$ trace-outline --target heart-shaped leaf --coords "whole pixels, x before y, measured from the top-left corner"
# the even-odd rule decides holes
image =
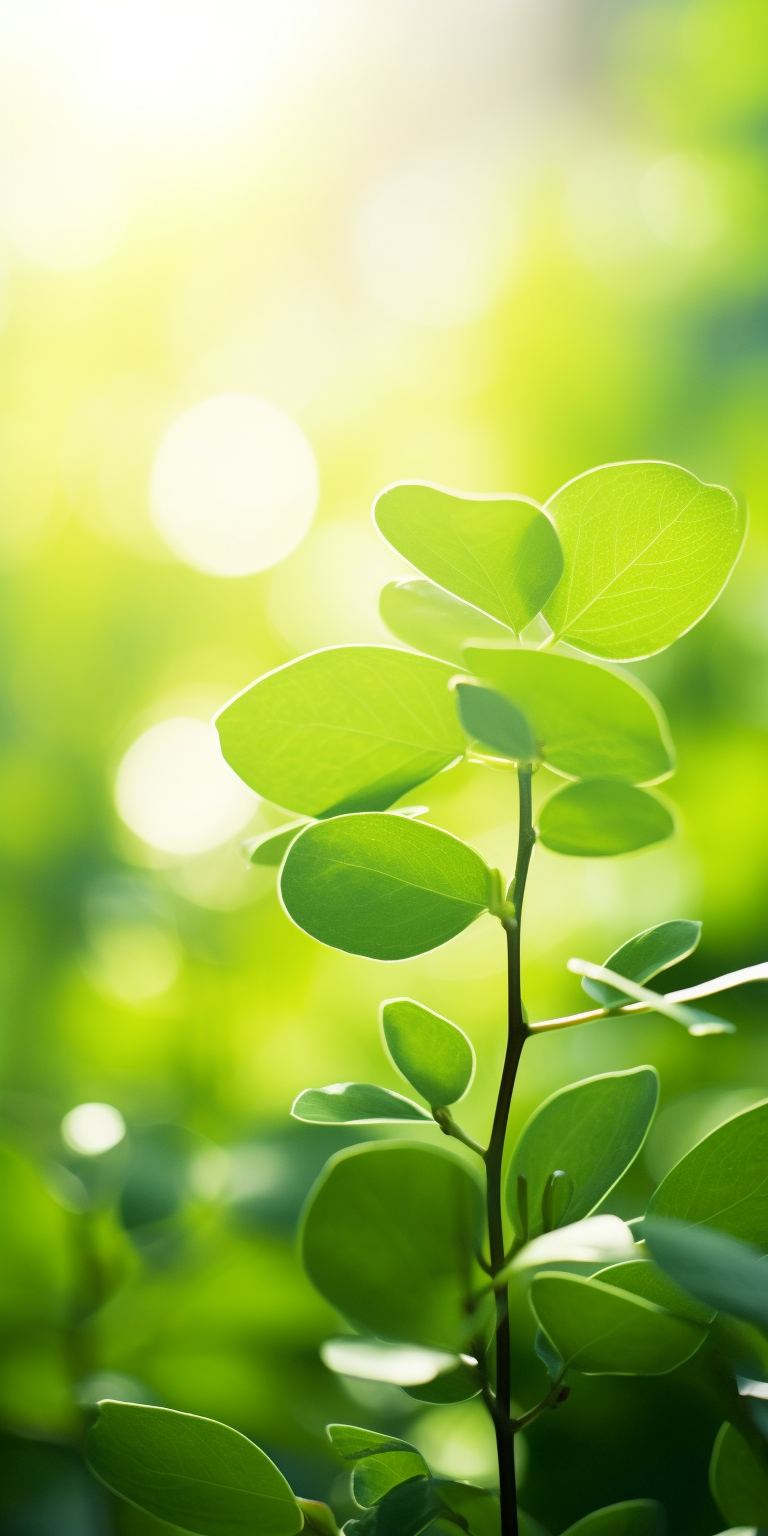
[[[763,1329],[768,1336],[768,1259],[755,1248],[714,1229],[670,1220],[647,1218],[643,1225],[643,1236],[657,1264],[682,1288],[708,1307],[723,1311]]]
[[[648,1217],[662,1217],[714,1227],[738,1239],[768,1251],[768,1101],[764,1101],[723,1123],[696,1145],[666,1176],[653,1195],[648,1207]]]
[[[386,626],[397,639],[419,651],[463,666],[463,645],[473,639],[488,639],[513,640],[512,631],[476,608],[454,596],[427,580],[415,579],[387,584],[382,590],[379,602],[380,614]]]
[[[535,1316],[563,1360],[565,1366],[589,1374],[646,1375],[666,1374],[691,1357],[700,1346],[706,1334],[705,1328],[690,1321],[675,1317],[648,1301],[595,1280],[574,1275],[551,1272],[535,1276],[531,1286],[530,1297]]]
[[[673,816],[667,806],[655,796],[619,779],[585,779],[568,785],[549,797],[540,808],[538,819],[539,836],[543,845],[557,853],[582,857],[603,857],[629,853],[671,837],[675,827]]]
[[[640,984],[645,983],[664,970],[691,954],[699,943],[701,922],[688,920],[669,920],[639,933],[622,945],[605,960],[605,967]],[[581,983],[585,992],[606,1008],[628,1001],[627,995],[604,983],[583,978]]]
[[[440,1015],[407,998],[396,998],[383,1003],[381,1015],[382,1030],[388,1052],[394,1064],[404,1077],[433,1108],[449,1106],[461,1099],[468,1090],[474,1076],[475,1056],[471,1042],[461,1029]]]
[[[336,1084],[321,1088],[304,1090],[295,1100],[291,1112],[293,1119],[318,1124],[345,1124],[384,1123],[402,1121],[432,1121],[431,1115],[416,1103],[393,1091],[372,1084],[351,1082]]]
[[[722,1514],[734,1528],[765,1528],[768,1524],[768,1471],[736,1428],[728,1422],[721,1427],[714,1445],[710,1467],[710,1483],[712,1494]]]
[[[529,763],[535,761],[538,755],[537,746],[527,720],[519,709],[501,694],[480,684],[459,681],[454,686],[460,722],[467,735],[485,749],[516,762]]]

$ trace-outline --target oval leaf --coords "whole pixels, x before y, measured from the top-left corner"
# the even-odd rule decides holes
[[[521,709],[530,724],[542,759],[557,772],[573,778],[610,777],[637,783],[653,783],[670,775],[674,762],[667,723],[659,705],[647,689],[625,674],[573,657],[484,643],[467,645],[464,652],[467,666]]]
[[[530,1296],[536,1318],[562,1358],[566,1368],[574,1368],[586,1374],[646,1375],[666,1374],[691,1357],[703,1341],[707,1329],[689,1321],[674,1317],[650,1302],[593,1279],[552,1272],[538,1275],[532,1281]]]
[[[404,1387],[406,1394],[414,1400],[434,1404],[445,1404],[467,1401],[479,1395],[482,1386],[476,1371],[461,1360],[453,1370],[440,1373],[431,1380]]]
[[[539,836],[543,845],[556,853],[582,857],[602,857],[630,853],[668,838],[675,830],[674,820],[668,808],[658,798],[631,784],[613,779],[587,779],[566,786],[549,797],[540,808],[538,819]]]
[[[723,1515],[732,1526],[765,1528],[768,1524],[768,1473],[739,1432],[728,1422],[721,1427],[714,1445],[710,1468],[710,1484],[713,1497]]]
[[[459,717],[463,729],[471,739],[492,752],[516,762],[530,763],[538,757],[537,746],[526,718],[519,709],[500,693],[479,684],[459,682],[454,687]]]
[[[659,461],[609,464],[583,474],[559,489],[546,505],[560,532],[567,573],[545,608],[545,616],[556,636],[591,654],[618,660],[636,660],[664,649],[701,619],[718,597],[740,553],[746,530],[746,514],[726,488],[704,484],[681,467]]]
[[[584,1517],[569,1528],[563,1536],[664,1536],[665,1522],[662,1507],[654,1500],[638,1499],[605,1507]]]
[[[554,523],[536,503],[524,497],[465,497],[428,484],[413,482],[394,485],[381,493],[374,506],[374,520],[386,540],[415,567],[440,586],[518,632],[535,617],[557,585],[563,570],[563,557]]]
[[[406,1388],[426,1384],[432,1385],[441,1375],[453,1375],[459,1364],[459,1358],[453,1354],[413,1345],[385,1344],[376,1340],[345,1336],[326,1341],[321,1347],[320,1354],[325,1366],[335,1373],[358,1379],[388,1383]]]
[[[701,922],[688,920],[671,920],[640,932],[617,949],[605,960],[605,967],[643,985],[661,972],[690,955],[698,944],[701,933]],[[628,1001],[628,996],[607,984],[582,978],[582,986],[585,992],[606,1008]]]
[[[273,1462],[248,1438],[218,1421],[166,1409],[106,1400],[99,1404],[99,1417],[87,1435],[87,1458],[92,1471],[110,1489],[148,1513],[202,1536],[240,1536],[247,1528],[271,1536],[292,1536],[302,1528],[303,1518],[289,1486]]]
[[[593,1277],[617,1288],[643,1297],[673,1314],[708,1326],[713,1320],[715,1313],[711,1307],[703,1306],[670,1280],[655,1264],[643,1259],[633,1259],[601,1270]]]
[[[471,1042],[461,1029],[440,1015],[407,998],[390,999],[382,1005],[381,1022],[386,1047],[394,1064],[404,1077],[426,1100],[434,1108],[451,1105],[463,1097],[471,1084],[475,1068],[475,1054]]]
[[[572,1179],[572,1194],[553,1225],[573,1224],[591,1214],[635,1159],[643,1143],[655,1111],[658,1095],[658,1076],[654,1068],[647,1066],[594,1077],[557,1091],[537,1109],[526,1124],[515,1147],[510,1166],[507,1189],[508,1209],[518,1237],[535,1238],[545,1230],[543,1207],[547,1183],[554,1170],[563,1170]],[[518,1195],[520,1178],[525,1180],[527,1207],[527,1232],[523,1224]]]
[[[648,1218],[643,1225],[643,1236],[657,1264],[681,1286],[708,1306],[725,1312],[761,1328],[768,1334],[768,1260],[755,1248],[713,1229],[670,1220]]]
[[[696,1145],[666,1176],[652,1197],[648,1209],[648,1216],[663,1217],[714,1227],[763,1250],[768,1250],[768,1101],[764,1101],[727,1121]]]
[[[380,614],[386,626],[396,638],[419,651],[463,666],[463,645],[473,639],[512,639],[512,632],[505,626],[427,580],[415,579],[410,581],[388,583],[382,590],[379,601]]]
[[[302,815],[319,816],[360,809],[383,809],[460,757],[465,745],[447,687],[452,670],[440,661],[391,648],[361,645],[331,648],[306,655],[262,677],[231,701],[216,718],[223,755],[235,772],[263,797]]]
[[[490,872],[478,853],[455,837],[430,825],[393,815],[372,813],[346,816],[309,826],[292,844],[281,872],[280,891],[286,910],[296,924],[321,942],[339,949],[381,960],[400,959],[423,953],[447,942],[489,907],[492,897]]]
[[[291,1117],[304,1122],[320,1124],[343,1124],[386,1123],[400,1121],[427,1121],[433,1124],[431,1115],[419,1105],[397,1093],[376,1085],[361,1083],[340,1083],[317,1089],[308,1089],[299,1094],[291,1109]]]
[[[459,1351],[478,1326],[478,1317],[466,1310],[477,1272],[473,1256],[479,1244],[482,1206],[478,1183],[465,1164],[445,1150],[388,1143],[364,1145],[338,1155],[327,1166],[308,1198],[301,1236],[303,1260],[311,1281],[326,1299],[357,1326],[384,1339],[411,1342],[450,1352]]]

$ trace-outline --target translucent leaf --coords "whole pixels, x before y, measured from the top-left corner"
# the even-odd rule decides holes
[[[435,1108],[449,1106],[463,1097],[471,1084],[475,1068],[475,1054],[471,1042],[461,1029],[440,1015],[407,998],[396,998],[383,1003],[381,1016],[382,1030],[388,1052],[394,1064],[408,1082]]]
[[[531,1286],[530,1299],[536,1318],[562,1358],[566,1368],[574,1368],[586,1374],[647,1375],[667,1374],[695,1354],[706,1334],[706,1329],[689,1321],[674,1317],[650,1302],[595,1280],[574,1275],[551,1272],[535,1276]]]
[[[480,684],[457,682],[454,687],[460,722],[467,735],[485,749],[516,762],[531,763],[539,756],[537,746],[527,721],[522,712],[503,695]]]
[[[502,1273],[511,1275],[518,1271],[555,1263],[604,1263],[608,1260],[633,1254],[636,1249],[631,1229],[618,1217],[605,1213],[543,1233],[522,1247]]]
[[[695,1226],[677,1221],[648,1218],[643,1225],[643,1236],[656,1262],[683,1288],[711,1308],[724,1311],[761,1328],[768,1334],[768,1260],[757,1249],[723,1233],[704,1226]]]
[[[385,1344],[378,1340],[343,1336],[325,1342],[321,1347],[320,1354],[324,1364],[335,1373],[358,1379],[388,1383],[405,1388],[435,1385],[438,1378],[451,1376],[458,1369],[465,1369],[456,1355],[415,1345]]]
[[[383,809],[460,757],[466,747],[447,685],[453,672],[439,660],[385,647],[362,645],[331,648],[306,655],[262,677],[231,701],[215,718],[224,757],[239,776],[265,798],[302,815],[318,816],[360,809]]]
[[[768,1472],[739,1432],[729,1423],[723,1423],[715,1441],[710,1466],[710,1484],[713,1497],[721,1512],[732,1526],[749,1526],[761,1528],[768,1526]]]
[[[573,778],[608,777],[636,783],[652,783],[669,775],[675,763],[666,720],[656,700],[637,680],[615,670],[573,657],[484,643],[467,645],[464,652],[467,667],[517,705],[529,722],[543,760],[556,771]]]
[[[636,660],[664,649],[701,619],[718,597],[740,553],[746,530],[746,512],[726,488],[704,484],[681,467],[661,462],[649,461],[606,465],[583,474],[562,487],[546,504],[559,530],[565,557],[566,574],[543,611],[556,636],[591,654],[615,660]]]
[[[745,1242],[768,1249],[768,1100],[726,1121],[702,1140],[668,1173],[651,1198],[647,1213],[649,1217],[664,1217],[713,1227]]]
[[[674,1002],[664,996],[637,984],[609,969],[578,958],[568,960],[568,967],[573,973],[620,989],[631,999],[645,1004],[650,1008],[680,1024],[692,1035],[699,1036],[722,1033],[733,1033],[735,1026],[704,1010],[678,1002]]]
[[[525,497],[465,497],[420,482],[396,484],[383,492],[374,505],[374,518],[385,539],[421,572],[442,587],[518,632],[536,616],[558,583],[563,569],[563,557],[554,523],[537,504]]]
[[[619,1289],[641,1296],[675,1315],[706,1325],[711,1323],[715,1315],[712,1308],[703,1306],[670,1280],[655,1264],[645,1259],[633,1259],[601,1270],[594,1277]]]
[[[549,797],[540,808],[538,816],[539,837],[544,846],[557,853],[583,857],[601,857],[625,854],[656,843],[670,837],[675,829],[673,817],[667,806],[653,794],[621,780],[600,778],[584,780],[567,785]]]
[[[640,984],[644,984],[661,972],[691,954],[698,944],[701,932],[701,922],[677,919],[665,922],[640,932],[617,949],[605,960],[605,967]],[[585,992],[603,1006],[610,1007],[628,1000],[627,995],[604,983],[582,978],[582,986]]]
[[[250,863],[257,866],[275,867],[280,864],[287,850],[300,830],[307,825],[307,818],[300,818],[276,829],[271,830],[245,842],[243,847]]]
[[[569,1528],[563,1536],[664,1536],[666,1524],[662,1507],[654,1500],[638,1499],[605,1507],[584,1517]]]
[[[381,960],[401,959],[436,948],[462,931],[491,904],[491,873],[478,853],[458,839],[433,826],[393,815],[371,813],[345,816],[311,825],[291,845],[282,870],[279,889],[288,915],[310,935],[335,948]]]
[[[396,638],[422,652],[463,666],[463,645],[473,639],[512,639],[512,632],[505,626],[427,580],[414,579],[409,581],[388,583],[381,591],[379,603],[381,616],[387,627]]]
[[[379,1086],[365,1083],[340,1083],[317,1089],[304,1090],[295,1100],[291,1110],[292,1117],[301,1121],[318,1124],[345,1124],[384,1123],[402,1121],[432,1121],[431,1115],[419,1105],[399,1094]]]

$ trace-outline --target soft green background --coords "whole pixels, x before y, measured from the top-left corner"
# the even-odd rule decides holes
[[[108,259],[83,271],[51,270],[10,239],[4,255],[5,353],[2,410],[11,414],[4,474],[2,794],[5,1142],[32,1165],[6,1177],[17,1263],[4,1290],[3,1519],[10,1536],[128,1536],[160,1529],[87,1482],[72,1451],[83,1429],[75,1401],[120,1394],[220,1417],[263,1443],[301,1495],[329,1495],[343,1514],[348,1478],[322,1438],[327,1420],[357,1421],[411,1438],[444,1475],[491,1477],[488,1437],[475,1403],[433,1410],[396,1390],[340,1383],[321,1366],[316,1346],[339,1325],[300,1273],[292,1235],[301,1200],[327,1154],[358,1135],[289,1122],[290,1102],[303,1087],[352,1078],[403,1086],[381,1051],[376,1015],[382,997],[409,994],[456,1020],[476,1044],[479,1070],[461,1115],[472,1135],[485,1135],[502,1050],[503,940],[487,916],[442,951],[394,967],[331,952],[292,928],[277,903],[272,872],[240,865],[239,839],[196,859],[156,856],[120,824],[113,781],[122,754],[144,728],[175,713],[207,717],[260,673],[315,645],[383,638],[374,612],[379,586],[405,570],[370,531],[369,507],[381,487],[402,477],[432,480],[464,492],[519,492],[542,500],[590,465],[621,458],[666,457],[747,497],[752,524],[744,560],[716,611],[668,653],[636,668],[664,701],[678,752],[678,772],[665,786],[682,828],[674,845],[612,862],[535,855],[525,936],[525,997],[532,1018],[579,1007],[584,995],[564,964],[572,954],[600,961],[637,929],[675,915],[704,919],[703,941],[676,983],[764,959],[768,875],[768,505],[766,501],[767,39],[763,0],[469,4],[355,5],[318,0],[300,7],[251,90],[236,71],[218,119],[182,48],[184,7],[166,6],[157,36],[139,6],[128,47],[122,6],[33,6],[11,6],[12,128],[34,174],[35,132],[70,100],[91,100],[89,130],[130,189],[127,231]],[[167,424],[198,399],[243,388],[276,402],[299,422],[318,455],[322,499],[306,543],[273,572],[232,580],[202,576],[174,560],[151,527],[146,493],[152,457]],[[687,1386],[685,1368],[667,1379],[578,1379],[570,1403],[529,1432],[522,1503],[554,1531],[614,1499],[660,1497],[679,1536],[721,1530],[705,1476],[718,1421]],[[697,1040],[662,1020],[604,1023],[534,1041],[525,1052],[514,1122],[566,1081],[653,1061],[661,1074],[661,1114],[638,1163],[607,1204],[624,1216],[639,1214],[653,1185],[694,1139],[768,1091],[765,987],[726,1000],[735,1036]],[[396,315],[356,266],[355,219],[371,184],[402,164],[438,181],[447,156],[473,192],[444,249],[473,229],[494,299],[454,325],[428,324],[444,245]],[[466,765],[425,787],[431,817],[509,869],[514,853],[510,776]],[[68,1109],[90,1099],[116,1104],[130,1126],[126,1143],[90,1163],[66,1152],[58,1127]],[[424,265],[404,215],[384,263],[387,282]],[[514,1380],[526,1405],[543,1378],[521,1353]],[[106,19],[123,74],[91,47]],[[127,1243],[100,1212],[119,1192]],[[224,65],[195,35],[204,82]],[[528,1350],[534,1325],[521,1302],[517,1334]],[[210,9],[237,36],[235,2]],[[123,1288],[98,1310],[107,1277]]]

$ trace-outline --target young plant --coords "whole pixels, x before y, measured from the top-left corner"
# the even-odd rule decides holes
[[[370,1138],[332,1158],[308,1198],[301,1228],[302,1259],[313,1284],[357,1332],[326,1345],[323,1357],[336,1371],[399,1383],[415,1399],[438,1405],[481,1397],[493,1422],[498,1456],[499,1493],[434,1475],[410,1443],[349,1425],[328,1426],[333,1448],[350,1465],[358,1515],[343,1528],[356,1536],[417,1536],[421,1532],[506,1536],[541,1531],[517,1506],[514,1441],[520,1430],[567,1399],[569,1374],[667,1374],[698,1352],[703,1376],[726,1420],[714,1454],[714,1494],[733,1523],[768,1525],[768,1452],[764,1422],[736,1387],[735,1374],[765,1375],[765,1262],[758,1254],[768,1247],[768,1102],[737,1116],[702,1141],[665,1178],[651,1199],[646,1231],[596,1211],[642,1147],[657,1103],[657,1076],[652,1066],[597,1076],[559,1091],[537,1109],[507,1157],[507,1125],[521,1053],[538,1036],[598,1018],[655,1011],[698,1036],[732,1029],[699,1000],[768,973],[766,964],[665,993],[648,984],[695,949],[701,925],[688,919],[668,921],[630,938],[602,964],[570,960],[593,1006],[575,1015],[530,1022],[521,995],[521,940],[526,882],[536,841],[564,856],[599,857],[633,852],[673,835],[673,812],[654,788],[674,771],[673,747],[661,707],[645,686],[615,664],[655,655],[692,627],[713,605],[741,551],[746,517],[731,494],[665,462],[606,465],[571,480],[542,507],[525,497],[467,498],[423,484],[399,484],[382,493],[373,512],[381,535],[422,574],[384,589],[380,611],[401,646],[349,645],[318,651],[265,675],[231,702],[216,720],[224,756],[245,783],[298,818],[249,845],[253,862],[280,865],[279,888],[287,916],[318,941],[353,954],[395,962],[444,945],[485,912],[499,920],[509,958],[506,1052],[487,1146],[478,1145],[454,1116],[474,1074],[474,1047],[459,1027],[409,997],[384,1001],[381,1022],[385,1051],[419,1100],[370,1083],[344,1083],[305,1090],[292,1107],[297,1119],[333,1125],[430,1125],[463,1147]],[[90,1465],[107,1486],[165,1521],[208,1536],[338,1530],[327,1506],[295,1497],[272,1461],[238,1432],[208,1420],[157,1408],[109,1402],[90,1433]],[[481,772],[500,763],[516,771],[518,839],[512,879],[489,867],[477,851],[398,802],[467,754]],[[526,1283],[550,1384],[539,1402],[518,1406],[512,1395],[508,1287]],[[598,1511],[574,1525],[571,1536],[652,1536],[661,1530],[659,1506],[638,1499]],[[542,764],[565,780],[533,814],[532,780]]]

